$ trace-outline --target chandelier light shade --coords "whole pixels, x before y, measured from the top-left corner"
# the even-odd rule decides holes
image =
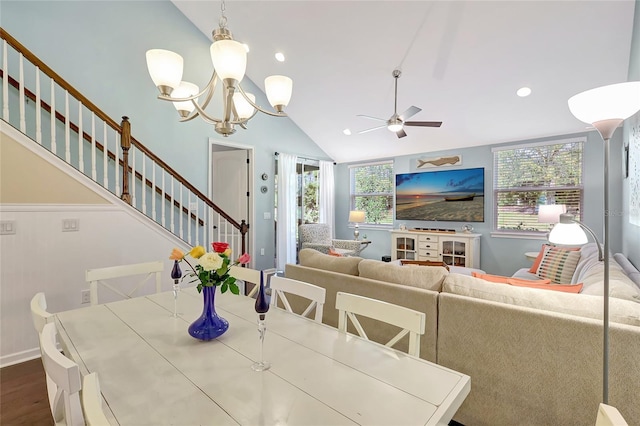
[[[171,93],[171,98],[186,98],[197,95],[199,92],[198,86],[190,82],[182,81],[177,88],[174,89]],[[195,109],[194,104],[190,101],[182,101],[180,102],[174,102],[173,104],[176,109],[181,117],[186,117]]]
[[[265,81],[265,90],[270,104],[278,111],[282,111],[289,103],[292,93],[293,82],[291,78],[280,75],[274,75],[266,78]]]
[[[171,94],[172,90],[178,87],[182,78],[183,70],[183,58],[179,55],[171,51],[160,49],[152,49],[146,52],[146,58],[149,73],[154,83],[163,95],[167,96]]]
[[[235,82],[241,82],[245,74],[247,62],[247,53],[244,45],[234,40],[225,40],[216,41],[211,44],[210,51],[212,63],[218,75],[223,81],[232,80]]]
[[[247,119],[251,117],[255,114],[256,110],[244,97],[241,93],[237,92],[232,96],[234,103],[239,119]],[[244,94],[255,104],[255,95],[248,93]]]
[[[240,84],[246,73],[248,46],[234,40],[227,26],[227,19],[225,15],[225,0],[220,3],[222,13],[218,28],[213,31],[213,42],[209,49],[213,68],[213,73],[206,87],[201,92],[195,84],[181,81],[183,72],[183,60],[181,56],[168,50],[152,49],[146,52],[147,65],[151,77],[160,92],[158,99],[173,102],[183,122],[189,121],[199,116],[206,122],[215,126],[215,131],[226,137],[236,132],[236,125],[246,129],[247,123],[259,111],[265,114],[278,117],[286,117],[284,110],[291,98],[293,81],[288,77],[278,75],[267,77],[265,81],[265,90],[268,100],[276,111],[268,111],[257,105],[255,96],[244,91]],[[214,97],[215,89],[221,85],[222,95],[222,113],[219,118],[209,114],[207,108]]]

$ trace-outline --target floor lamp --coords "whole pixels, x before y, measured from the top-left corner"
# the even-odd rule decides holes
[[[579,120],[592,125],[597,129],[604,141],[604,282],[604,303],[603,362],[603,403],[608,404],[608,374],[609,352],[609,204],[609,161],[610,139],[615,131],[625,119],[640,111],[640,81],[603,86],[580,93],[570,98],[568,104],[571,113]]]

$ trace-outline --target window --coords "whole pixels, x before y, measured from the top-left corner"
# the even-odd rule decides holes
[[[393,162],[382,162],[350,166],[350,192],[351,202],[350,206],[352,210],[360,210],[365,211],[365,223],[369,225],[380,225],[391,226],[393,222],[393,191],[394,187],[393,172]]]
[[[494,198],[495,202],[494,223],[494,230],[498,232],[539,234],[550,231],[552,224],[538,222],[538,204],[565,204],[568,212],[575,214],[577,220],[581,220],[583,193],[583,148],[584,138],[579,138],[493,149],[494,159]]]

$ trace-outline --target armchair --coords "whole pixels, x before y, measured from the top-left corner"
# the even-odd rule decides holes
[[[355,256],[359,254],[362,249],[361,241],[332,239],[330,233],[330,228],[328,224],[316,223],[310,224],[303,224],[299,226],[300,248],[311,248],[328,255],[330,246],[338,253],[342,255]]]

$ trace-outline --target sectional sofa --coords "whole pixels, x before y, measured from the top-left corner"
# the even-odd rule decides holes
[[[332,257],[309,249],[300,250],[300,265],[286,265],[285,276],[319,285],[327,290],[323,322],[337,327],[336,291],[346,291],[394,303],[424,312],[427,319],[426,333],[422,336],[420,357],[471,376],[471,392],[453,419],[465,425],[594,425],[598,405],[602,397],[602,352],[603,333],[602,262],[598,262],[595,245],[584,245],[572,280],[582,280],[582,293],[577,294],[500,284],[463,274],[450,273],[441,267],[396,265],[369,259]],[[619,254],[611,260],[609,403],[617,407],[630,425],[640,425],[640,287],[632,280],[640,278],[640,273]],[[363,326],[372,340],[384,343],[395,334],[394,327],[363,319]],[[303,301],[292,298],[294,310],[302,307]],[[524,270],[516,272],[518,277],[529,273]]]

